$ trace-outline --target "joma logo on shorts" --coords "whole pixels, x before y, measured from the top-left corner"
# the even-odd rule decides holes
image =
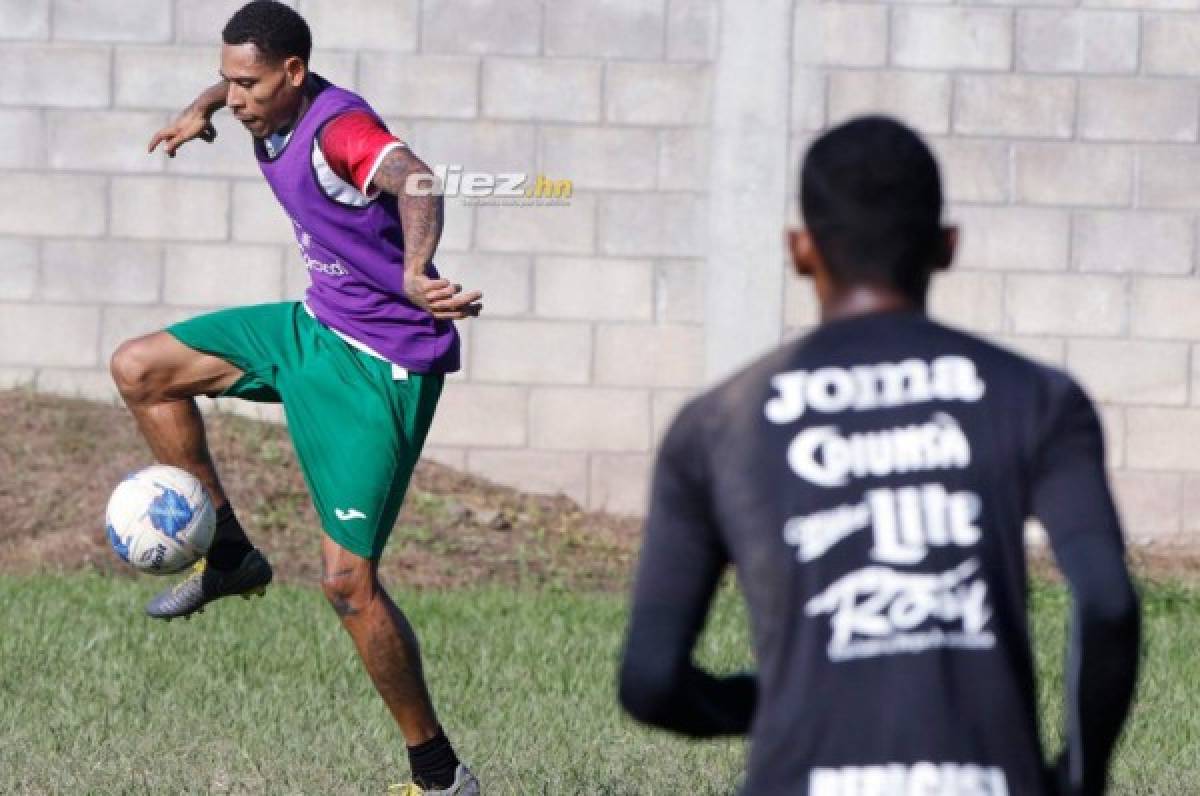
[[[335,508],[335,514],[338,520],[345,522],[355,519],[366,519],[366,515],[358,509],[352,508],[346,510],[339,508]]]

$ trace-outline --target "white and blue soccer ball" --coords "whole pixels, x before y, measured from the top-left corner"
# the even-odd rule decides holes
[[[171,574],[187,568],[207,553],[215,532],[215,511],[207,491],[198,479],[182,469],[165,465],[154,465],[130,474],[116,487],[109,500],[106,513],[106,535],[115,553],[139,571],[154,574]]]

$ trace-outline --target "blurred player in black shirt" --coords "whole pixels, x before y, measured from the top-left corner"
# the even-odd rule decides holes
[[[620,682],[624,708],[642,721],[693,736],[749,733],[752,740],[744,793],[754,796],[884,794],[1095,794],[1104,790],[1109,759],[1132,699],[1138,658],[1139,605],[1124,562],[1122,535],[1106,480],[1100,424],[1088,398],[1069,376],[932,321],[923,313],[931,275],[951,264],[957,233],[941,224],[942,196],[937,166],[927,147],[911,130],[887,118],[871,117],[850,122],[823,135],[809,151],[802,168],[801,205],[807,229],[789,233],[796,272],[813,279],[823,322],[811,335],[782,346],[683,408],[659,451]],[[1028,516],[1040,518],[1073,596],[1066,670],[1065,749],[1053,769],[1042,761],[1027,613],[1023,528]],[[749,607],[758,674],[714,678],[692,665],[691,654],[722,572],[731,563]]]

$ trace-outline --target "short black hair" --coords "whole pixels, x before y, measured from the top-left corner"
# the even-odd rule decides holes
[[[938,166],[930,150],[917,134],[899,121],[883,116],[865,116],[847,122],[822,134],[809,149],[801,168],[800,201],[804,220],[836,283],[883,283],[916,298],[924,297],[942,240],[941,221],[943,198]]]
[[[312,48],[311,32],[306,22],[300,14],[290,7],[276,0],[253,0],[234,13],[225,26],[222,33],[223,42],[232,46],[252,42],[266,60],[277,61],[293,56],[299,57],[307,66]]]

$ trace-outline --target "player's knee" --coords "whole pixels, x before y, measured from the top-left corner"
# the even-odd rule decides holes
[[[154,362],[150,346],[143,337],[124,341],[115,351],[110,360],[110,372],[120,393],[128,402],[143,402],[152,398]]]
[[[356,566],[340,567],[336,565],[323,567],[321,582],[322,589],[327,599],[338,615],[343,618],[357,615],[363,611],[372,598],[376,586],[374,578],[369,568]]]

